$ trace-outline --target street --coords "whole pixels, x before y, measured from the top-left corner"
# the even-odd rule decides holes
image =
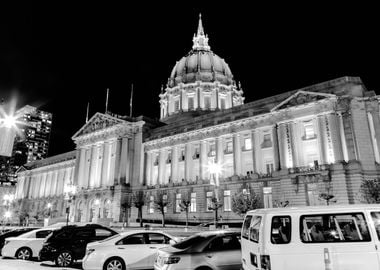
[[[28,261],[4,258],[0,258],[0,269],[3,270],[35,270],[46,269],[44,270],[51,269],[63,270],[68,269],[81,269],[81,263],[76,263],[71,267],[56,267],[54,263],[52,262],[48,262]]]

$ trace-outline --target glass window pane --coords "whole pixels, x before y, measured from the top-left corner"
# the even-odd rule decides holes
[[[250,223],[251,225],[252,216],[246,216],[245,220],[244,221],[242,232],[242,236],[243,238],[248,239],[249,231]]]
[[[252,224],[249,233],[249,237],[251,241],[259,243],[259,232],[261,221],[262,218],[259,216],[254,216],[252,219]]]
[[[375,228],[379,241],[380,239],[380,212],[371,212],[371,215]]]
[[[277,216],[272,218],[271,233],[271,242],[274,244],[286,244],[290,242],[291,238],[291,217],[289,216]]]

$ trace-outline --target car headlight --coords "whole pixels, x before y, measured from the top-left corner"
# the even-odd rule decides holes
[[[86,256],[87,254],[87,256],[91,254],[91,253],[95,251],[95,249],[91,248],[87,248]]]
[[[175,264],[179,262],[180,261],[180,257],[179,257],[169,256],[171,257],[167,257],[163,259],[163,263],[166,264]]]
[[[9,240],[5,240],[4,242],[4,246],[8,244],[10,241]]]

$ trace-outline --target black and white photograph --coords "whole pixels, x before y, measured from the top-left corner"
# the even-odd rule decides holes
[[[363,3],[283,2],[223,2],[219,1],[163,2],[26,2],[6,1],[0,4],[0,269],[24,270],[138,270],[380,270],[380,45],[380,17],[376,6]]]

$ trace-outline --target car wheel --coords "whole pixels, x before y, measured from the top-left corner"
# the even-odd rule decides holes
[[[56,265],[62,267],[70,266],[73,262],[73,258],[71,252],[67,251],[64,251],[60,252],[55,261]]]
[[[195,270],[213,270],[211,268],[203,266],[203,267],[198,268]]]
[[[30,260],[32,257],[32,252],[29,248],[23,247],[24,248],[20,248],[16,253],[16,258],[19,259],[26,260]]]
[[[116,257],[115,258],[111,258],[106,261],[103,267],[103,270],[124,270],[126,269],[124,261],[120,258]]]

